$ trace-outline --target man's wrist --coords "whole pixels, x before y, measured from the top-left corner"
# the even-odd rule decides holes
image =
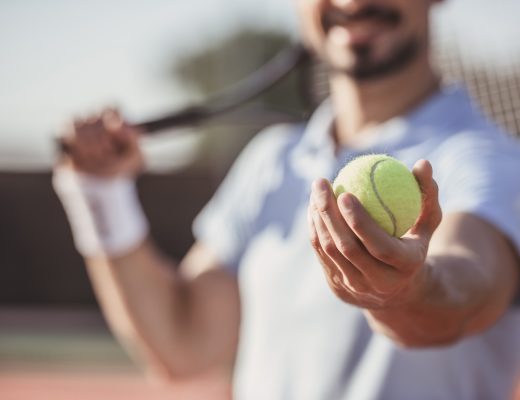
[[[403,309],[410,308],[414,309],[426,302],[430,294],[433,283],[432,280],[432,269],[430,264],[426,261],[418,270],[412,278],[408,287],[401,306]]]
[[[405,347],[425,347],[450,344],[459,339],[462,334],[460,317],[451,309],[442,304],[443,300],[439,298],[439,294],[442,290],[434,274],[435,269],[430,263],[426,262],[413,278],[407,292],[390,307],[370,310],[365,310],[365,314],[374,330],[384,334]]]
[[[62,167],[56,169],[53,178],[53,184],[56,191],[61,200],[69,220],[77,249],[85,257],[107,256],[112,258],[121,256],[131,251],[142,243],[149,234],[149,225],[140,205],[134,180],[126,177],[102,178],[77,172],[69,168]]]

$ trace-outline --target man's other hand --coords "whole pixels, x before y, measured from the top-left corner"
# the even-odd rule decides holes
[[[134,177],[142,170],[144,163],[142,153],[139,146],[139,131],[126,123],[118,111],[114,109],[107,109],[99,114],[85,119],[75,119],[61,136],[61,142],[67,150],[62,159],[62,164],[72,166],[75,170],[96,176],[105,177],[123,176]]]

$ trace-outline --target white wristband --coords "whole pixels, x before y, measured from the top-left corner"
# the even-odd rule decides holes
[[[135,248],[144,241],[149,231],[149,225],[140,205],[134,181],[129,178],[120,177],[110,178],[102,178],[77,172],[70,168],[60,167],[54,171],[53,180],[53,186],[61,201],[69,220],[77,250],[85,257],[105,256],[116,257],[126,254]]]

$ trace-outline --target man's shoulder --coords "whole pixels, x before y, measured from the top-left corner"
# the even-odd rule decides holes
[[[295,147],[300,140],[305,128],[305,124],[278,124],[267,127],[256,134],[246,146],[239,157],[241,159],[245,159],[250,163],[255,163],[268,164],[283,156],[283,154]]]
[[[451,194],[463,193],[466,189],[475,195],[484,195],[493,197],[499,193],[513,193],[520,194],[520,181],[516,178],[520,167],[520,139],[506,132],[497,126],[490,123],[469,126],[452,133],[436,147],[431,155],[431,159],[439,185],[444,188],[445,194]]]
[[[474,108],[470,114],[469,110],[465,115],[458,119],[439,137],[428,156],[434,167],[439,185],[451,182],[450,187],[457,192],[463,186],[499,185],[506,181],[512,181],[520,165],[520,139],[512,134],[507,132],[485,116],[478,108]]]
[[[475,151],[481,151],[492,152],[508,150],[519,151],[520,149],[519,145],[520,141],[511,134],[507,132],[489,116],[474,97],[465,88],[458,88],[459,96],[454,96],[461,105],[457,112],[459,116],[454,124],[454,131],[447,142],[453,146],[462,145]]]
[[[250,142],[247,147],[258,149],[271,149],[278,148],[297,143],[301,137],[305,128],[305,123],[283,123],[269,126],[260,131]]]
[[[459,126],[446,136],[442,143],[436,150],[439,155],[447,157],[454,157],[461,161],[466,158],[470,161],[472,159],[492,158],[497,162],[499,158],[504,159],[514,158],[520,160],[520,138],[516,137],[512,134],[507,132],[497,125],[485,118],[477,115],[475,119]]]
[[[442,89],[430,102],[428,107],[424,107],[423,112],[418,115],[423,118],[415,118],[419,128],[424,125],[427,132],[431,132],[432,127],[436,132],[436,150],[448,153],[457,152],[463,150],[467,153],[472,152],[482,152],[486,153],[499,152],[506,150],[518,151],[519,140],[504,130],[491,119],[468,89],[461,84],[453,84]]]

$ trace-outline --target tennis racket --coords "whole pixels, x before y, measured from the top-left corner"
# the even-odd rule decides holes
[[[307,62],[310,58],[309,54],[300,43],[281,51],[272,59],[248,77],[229,88],[208,98],[205,102],[187,107],[156,118],[134,124],[140,130],[145,134],[150,135],[168,129],[199,125],[234,110],[265,93],[301,65]],[[58,148],[65,153],[69,150],[64,142],[58,139]]]

